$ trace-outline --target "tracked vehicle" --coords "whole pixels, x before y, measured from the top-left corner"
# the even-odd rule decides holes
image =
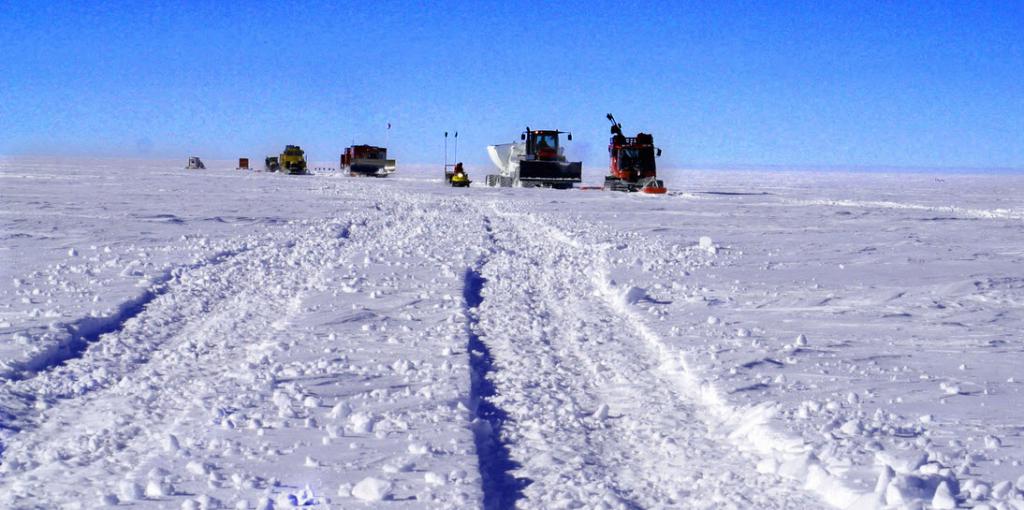
[[[387,159],[387,148],[367,145],[354,145],[345,149],[344,153],[340,157],[340,167],[343,172],[348,172],[350,176],[362,176],[385,177],[396,171],[396,161],[392,159]]]
[[[301,175],[308,174],[307,163],[304,156],[304,152],[298,145],[287,145],[284,151],[279,155],[278,162],[280,166],[280,171],[286,173],[294,175]]]
[[[560,145],[559,135],[566,132],[554,130],[532,130],[528,127],[520,136],[521,142],[488,146],[487,150],[492,162],[498,169],[499,173],[486,176],[486,185],[494,187],[546,187],[558,189],[570,189],[582,179],[582,162],[568,162]],[[567,140],[572,141],[572,133],[567,133]]]
[[[627,137],[623,134],[621,124],[614,119],[613,115],[609,113],[607,117],[612,124],[609,145],[610,167],[610,175],[606,176],[604,186],[607,190],[631,192],[641,192],[653,194],[662,194],[667,192],[663,182],[657,178],[655,158],[661,155],[661,150],[654,146],[653,135],[640,132],[634,137]]]

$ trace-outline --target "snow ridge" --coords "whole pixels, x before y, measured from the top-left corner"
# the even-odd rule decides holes
[[[788,203],[801,206],[816,206],[849,207],[880,209],[895,209],[925,211],[963,216],[968,218],[985,219],[1004,219],[1019,220],[1024,219],[1024,210],[1009,208],[984,209],[955,206],[936,206],[888,201],[817,199],[815,200],[787,200]]]
[[[715,385],[708,382],[692,368],[685,353],[672,348],[642,322],[633,318],[623,292],[616,288],[605,265],[595,276],[595,284],[610,306],[619,312],[657,354],[661,362],[658,368],[660,372],[678,384],[704,411],[701,415],[711,429],[724,432],[731,442],[741,449],[752,451],[791,469],[779,474],[797,481],[807,480],[803,486],[836,508],[876,508],[881,506],[877,496],[869,492],[858,492],[830,473],[826,464],[823,468],[810,451],[810,447],[799,438],[772,427],[768,421],[774,413],[773,403],[767,403],[745,408],[732,405]]]

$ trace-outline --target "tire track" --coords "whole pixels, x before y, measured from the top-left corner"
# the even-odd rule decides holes
[[[520,465],[511,459],[509,447],[501,441],[503,427],[509,418],[507,413],[494,402],[497,390],[490,376],[494,369],[493,358],[487,345],[477,333],[479,326],[478,311],[483,301],[482,291],[487,281],[480,273],[480,269],[487,264],[489,258],[485,254],[464,272],[463,279],[463,312],[466,318],[467,351],[471,371],[470,402],[475,419],[473,425],[474,440],[483,487],[483,508],[488,510],[511,509],[522,497],[522,490],[531,483],[528,479],[516,477],[513,473]],[[493,249],[494,237],[490,219],[484,216],[483,223],[486,234],[485,243]]]
[[[18,482],[18,492],[32,494],[35,483],[72,476],[89,478],[91,469],[125,470],[162,450],[152,447],[173,430],[177,422],[215,399],[216,393],[234,385],[236,394],[244,394],[246,382],[231,376],[238,359],[237,351],[248,344],[228,341],[234,337],[258,341],[272,332],[274,324],[297,311],[297,292],[316,283],[320,266],[329,261],[334,248],[347,241],[348,228],[335,222],[320,221],[303,228],[297,240],[292,232],[269,238],[235,254],[177,273],[167,281],[165,289],[134,316],[124,320],[124,327],[106,334],[78,357],[29,379],[3,385],[4,405],[19,404],[16,434],[5,437],[0,473],[11,479],[25,477],[39,482]],[[84,413],[106,415],[103,423],[78,423],[73,417]],[[72,462],[77,468],[67,475],[54,477],[51,470]],[[69,484],[66,489],[77,492],[89,486]],[[212,377],[222,385],[210,388],[206,383]],[[155,400],[162,401],[157,411],[150,411]],[[280,274],[271,268],[285,269]]]
[[[544,223],[532,214],[521,215],[553,241],[584,252],[593,270],[589,283],[606,308],[622,320],[622,327],[632,330],[651,358],[656,372],[663,384],[677,388],[680,401],[694,409],[694,417],[706,425],[717,443],[722,447],[750,452],[737,466],[738,470],[750,473],[753,466],[759,459],[767,459],[790,466],[788,470],[796,474],[785,478],[767,477],[776,480],[776,487],[763,487],[788,506],[797,501],[805,501],[800,508],[826,504],[839,508],[872,508],[877,506],[877,494],[863,488],[848,486],[830,472],[830,466],[808,458],[809,447],[800,439],[774,427],[768,422],[773,412],[769,406],[759,405],[748,408],[735,408],[715,387],[690,368],[686,354],[672,347],[641,320],[637,318],[634,307],[627,303],[626,295],[630,289],[617,288],[612,276],[614,267],[607,254],[609,244],[597,245],[578,241],[577,237],[550,223]],[[834,467],[841,472],[848,467],[842,464]],[[767,478],[754,472],[754,477]]]
[[[488,510],[493,510],[514,508],[517,501],[521,500],[523,489],[531,483],[528,479],[517,477],[512,473],[521,466],[512,460],[509,447],[501,441],[503,427],[509,418],[507,413],[493,401],[498,391],[489,377],[494,369],[493,358],[487,346],[475,332],[478,327],[477,309],[483,301],[481,291],[486,281],[477,270],[470,268],[465,273],[464,300],[466,308],[468,342],[467,347],[471,371],[470,403],[475,419],[473,425],[474,437],[484,494],[483,507]]]
[[[566,232],[531,221],[532,216],[496,210],[498,251],[481,271],[489,280],[481,310],[480,326],[494,353],[499,400],[513,419],[505,435],[514,459],[523,463],[522,473],[535,482],[525,489],[523,505],[598,506],[613,508],[642,508],[656,506],[721,506],[771,508],[814,508],[821,504],[780,479],[754,472],[751,460],[715,436],[700,415],[700,409],[672,382],[659,376],[660,358],[649,350],[647,341],[632,326],[632,320],[606,298],[590,270],[601,270],[600,249],[586,244]]]
[[[115,334],[126,326],[127,322],[142,313],[151,302],[167,292],[168,288],[185,273],[220,264],[231,258],[242,254],[248,249],[244,247],[233,250],[223,250],[200,262],[178,266],[152,279],[150,285],[140,294],[119,304],[113,314],[100,317],[84,317],[62,326],[67,332],[65,338],[55,344],[52,348],[42,352],[18,365],[11,367],[11,371],[5,378],[9,381],[23,381],[55,368],[70,360],[82,357],[91,344],[108,334]]]

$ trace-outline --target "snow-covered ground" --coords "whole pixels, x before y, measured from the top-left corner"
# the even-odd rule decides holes
[[[450,189],[431,174],[401,170],[389,179],[354,179],[335,175],[291,176],[235,171],[230,163],[190,172],[179,162],[6,158],[0,166],[0,506],[14,508],[129,506],[163,508],[398,508],[723,508],[1024,507],[1024,177],[818,173],[668,172],[669,195],[657,197],[586,191]]]

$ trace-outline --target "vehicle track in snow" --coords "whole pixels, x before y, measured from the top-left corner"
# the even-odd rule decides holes
[[[658,372],[659,359],[629,314],[602,285],[616,265],[603,255],[608,247],[625,239],[580,222],[586,236],[554,226],[555,219],[522,211],[516,203],[454,199],[439,203],[384,189],[374,192],[382,201],[344,219],[299,222],[275,235],[250,239],[246,248],[219,263],[192,267],[171,277],[159,293],[73,357],[26,380],[8,382],[2,395],[34,395],[17,414],[22,431],[4,442],[0,484],[26,506],[39,493],[58,500],[96,501],[94,480],[102,476],[141,477],[134,469],[185,447],[200,449],[217,443],[177,445],[176,432],[186,423],[193,428],[214,416],[221,427],[238,408],[261,403],[247,400],[250,393],[268,393],[275,382],[252,374],[272,374],[273,358],[252,360],[253,346],[287,344],[288,322],[303,306],[303,293],[324,286],[322,273],[344,256],[396,247],[349,240],[349,224],[372,222],[378,233],[396,230],[398,236],[425,228],[415,222],[438,221],[438,211],[451,209],[451,239],[425,247],[425,242],[402,248],[444,269],[477,259],[461,276],[465,309],[451,312],[466,317],[472,383],[466,396],[476,412],[477,453],[484,484],[484,503],[488,508],[533,507],[651,508],[656,507],[813,508],[821,504],[777,477],[755,473],[752,462],[709,429],[693,396]],[[401,214],[402,208],[432,207],[431,214]],[[238,456],[262,456],[266,452],[242,450]],[[84,423],[77,418],[86,414],[95,418]]]
[[[549,219],[511,211],[508,206],[496,204],[492,211],[485,211],[493,225],[494,252],[479,271],[486,280],[479,309],[479,332],[494,358],[492,378],[497,389],[494,401],[510,418],[502,432],[502,441],[510,448],[512,460],[521,465],[514,475],[529,479],[521,506],[620,508],[682,507],[813,508],[822,504],[778,477],[758,474],[752,461],[708,429],[692,396],[681,394],[682,388],[658,375],[658,358],[627,316],[610,302],[594,273],[608,267],[601,248],[578,241],[577,237],[544,223]]]
[[[5,383],[0,396],[26,395],[15,414],[21,431],[4,437],[5,451],[0,452],[0,507],[49,508],[71,501],[88,508],[126,503],[137,506],[180,507],[186,498],[212,495],[251,508],[260,498],[273,497],[280,508],[306,483],[314,485],[318,503],[352,505],[354,484],[368,475],[390,480],[393,503],[398,507],[467,508],[481,501],[469,417],[470,375],[463,339],[465,313],[455,292],[463,281],[461,270],[482,244],[475,237],[485,235],[476,221],[456,226],[451,238],[438,238],[429,227],[445,220],[450,207],[465,206],[377,188],[364,193],[327,185],[327,195],[360,200],[360,209],[340,208],[340,218],[296,221],[260,236],[242,236],[246,249],[218,264],[204,264],[175,273],[152,298],[87,344],[81,353],[27,379]]]
[[[84,317],[62,326],[67,331],[63,339],[55,344],[51,349],[39,353],[33,357],[11,367],[13,369],[6,379],[10,381],[20,381],[33,378],[43,372],[55,369],[67,361],[81,357],[90,345],[104,335],[115,333],[123,328],[128,321],[143,312],[148,304],[166,292],[170,282],[181,277],[184,273],[197,270],[207,266],[220,264],[244,252],[247,248],[245,244],[235,249],[220,251],[200,261],[175,267],[151,279],[149,284],[141,293],[117,305],[115,311],[109,315],[96,317],[92,316]]]
[[[247,380],[238,365],[249,343],[265,341],[301,304],[301,291],[312,286],[325,262],[344,244],[349,226],[337,221],[320,221],[254,242],[250,248],[217,264],[201,264],[175,275],[164,284],[166,288],[120,327],[96,338],[80,355],[31,378],[5,384],[3,396],[30,395],[29,406],[18,410],[18,433],[7,439],[0,471],[13,482],[12,495],[26,507],[35,495],[93,501],[91,480],[103,473],[119,472],[126,476],[145,459],[171,452],[179,447],[173,436],[177,423],[224,401],[223,392],[243,396],[255,381]],[[247,342],[233,342],[232,338],[245,338]],[[79,416],[92,416],[88,421],[79,420]]]

